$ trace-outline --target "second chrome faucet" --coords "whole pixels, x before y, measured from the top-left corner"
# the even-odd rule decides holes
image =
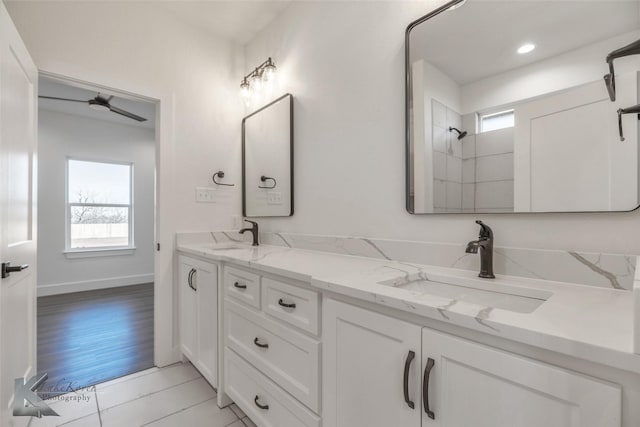
[[[466,253],[476,253],[480,252],[481,266],[479,277],[484,278],[495,278],[493,271],[493,232],[491,228],[479,220],[474,221],[481,227],[478,240],[471,241],[467,244]]]

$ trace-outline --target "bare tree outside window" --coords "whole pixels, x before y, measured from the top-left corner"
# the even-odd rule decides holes
[[[129,247],[133,246],[131,239],[131,187],[132,165],[94,162],[68,159],[68,249],[77,250],[106,247]]]

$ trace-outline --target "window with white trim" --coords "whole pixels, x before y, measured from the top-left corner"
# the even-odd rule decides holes
[[[514,109],[485,114],[479,116],[480,132],[485,132],[507,128],[514,127],[515,123],[515,118]]]
[[[133,215],[132,196],[132,187],[133,165],[125,163],[102,162],[73,159],[67,159],[67,206],[66,247],[67,251],[89,251],[93,250],[133,248],[133,234],[132,219]]]

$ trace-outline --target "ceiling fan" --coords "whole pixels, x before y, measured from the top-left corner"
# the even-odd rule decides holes
[[[64,101],[87,103],[91,109],[101,111],[109,111],[129,118],[141,122],[146,121],[147,119],[119,108],[113,106],[109,103],[115,96],[105,97],[98,93],[95,98],[88,100],[81,100],[48,96],[39,96],[39,98]]]

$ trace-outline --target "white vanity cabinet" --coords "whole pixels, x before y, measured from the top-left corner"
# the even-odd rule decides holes
[[[320,371],[321,344],[318,337],[320,296],[318,292],[291,283],[284,279],[266,277],[261,273],[224,265],[224,381],[223,390],[259,427],[318,427],[320,423],[321,400]]]
[[[567,370],[399,320],[395,318],[333,300],[324,302],[323,369],[323,426],[328,427],[346,426],[353,427],[420,427],[612,427],[621,425],[621,390],[619,386]],[[416,356],[410,361],[412,351]]]
[[[323,350],[323,426],[376,427],[419,427],[421,422],[420,378],[421,344],[421,328],[413,324],[332,300],[326,300],[324,304]],[[413,402],[413,408],[407,402]],[[405,371],[407,382],[405,388]]]
[[[213,387],[217,386],[217,373],[218,349],[217,338],[218,320],[217,322],[218,292],[217,265],[182,255],[179,258],[179,278],[178,282],[179,290],[179,318],[180,348],[182,353],[202,374]]]

